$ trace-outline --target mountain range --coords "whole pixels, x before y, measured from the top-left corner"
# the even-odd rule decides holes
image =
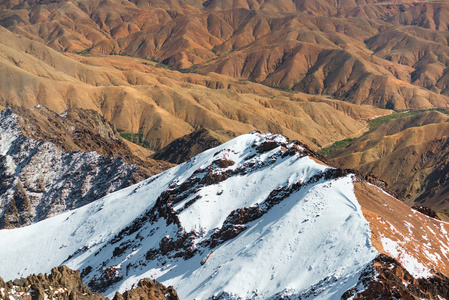
[[[449,2],[405,0],[151,0],[0,0],[0,299],[108,299],[120,300],[179,299],[214,299],[449,299],[449,170],[447,166],[449,102]]]
[[[25,37],[34,39],[56,50],[101,55],[118,54],[151,59],[173,68],[204,73],[212,72],[312,94],[329,95],[353,103],[398,109],[443,106],[448,102],[447,76],[448,60],[447,35],[449,6],[446,1],[384,1],[330,0],[236,1],[119,1],[115,0],[101,1],[54,1],[4,0],[1,4],[0,25]]]
[[[0,91],[0,103],[3,107],[16,106],[30,108],[40,104],[60,114],[68,109],[75,108],[91,109],[96,111],[117,128],[126,132],[142,134],[152,151],[160,150],[175,139],[191,133],[196,129],[203,127],[225,137],[230,133],[243,134],[256,129],[281,133],[306,142],[313,147],[329,144],[343,138],[359,134],[366,129],[363,120],[390,112],[368,106],[359,106],[320,96],[285,92],[258,84],[212,73],[207,76],[196,74],[186,74],[157,67],[155,63],[147,60],[123,56],[87,57],[59,53],[38,42],[27,39],[0,28],[0,52],[2,68],[1,79],[3,87]]]

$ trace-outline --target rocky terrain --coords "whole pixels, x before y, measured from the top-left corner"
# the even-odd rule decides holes
[[[447,160],[449,128],[448,116],[436,111],[431,111],[392,120],[380,125],[362,136],[343,149],[339,150],[327,157],[330,162],[339,167],[357,169],[363,174],[372,174],[384,180],[387,184],[387,189],[409,205],[428,206],[440,211],[446,211],[449,207],[447,189]]]
[[[30,109],[26,109],[19,107],[12,107],[15,114],[18,115],[18,123],[23,134],[26,136],[38,141],[44,141],[53,143],[60,149],[66,152],[77,151],[86,152],[90,152],[94,151],[101,155],[112,157],[121,157],[127,164],[135,164],[146,177],[152,176],[173,166],[173,165],[164,161],[153,160],[149,157],[153,152],[130,143],[123,139],[112,124],[106,121],[103,117],[93,110],[79,109],[76,108],[67,110],[60,115],[44,107],[39,105]]]
[[[137,285],[130,290],[125,292],[122,294],[117,292],[112,300],[160,300],[180,300],[176,292],[172,286],[167,287],[153,280],[149,279],[141,279],[137,284]]]
[[[0,232],[0,240],[9,247],[0,248],[0,272],[7,280],[33,273],[47,272],[55,265],[65,264],[80,271],[83,279],[92,290],[109,297],[129,289],[142,278],[148,277],[174,287],[182,299],[238,299],[274,299],[284,297],[300,297],[304,299],[319,299],[360,297],[372,291],[373,295],[435,298],[448,296],[449,255],[448,224],[417,212],[379,188],[352,174],[350,170],[329,168],[316,154],[303,144],[289,140],[281,135],[255,133],[238,137],[224,144],[206,151],[175,167],[138,184],[111,194],[79,209],[56,216],[24,228]]]
[[[448,287],[449,283],[449,279],[441,274],[431,278],[424,278],[416,279],[396,260],[388,256],[381,254],[366,268],[359,279],[358,284],[366,288],[362,292],[355,289],[349,290],[342,296],[342,299],[421,299],[439,299],[448,297],[449,293]]]
[[[0,175],[2,179],[0,185],[0,228],[12,228],[30,224],[74,208],[79,207],[98,199],[109,193],[136,183],[156,173],[168,168],[170,164],[150,160],[145,162],[134,156],[115,130],[96,113],[83,110],[71,110],[63,116],[59,116],[45,108],[38,107],[31,110],[17,108],[0,111]],[[139,163],[139,167],[128,163],[115,155],[122,155],[131,163]]]
[[[2,299],[33,300],[46,299],[57,300],[108,300],[100,294],[92,292],[82,282],[79,271],[75,271],[71,270],[65,266],[61,266],[52,269],[50,274],[31,275],[26,278],[17,279],[5,283],[0,277],[0,294]],[[144,279],[139,282],[135,288],[122,294],[117,293],[112,300],[175,300],[179,299],[172,287],[168,288],[152,280]]]

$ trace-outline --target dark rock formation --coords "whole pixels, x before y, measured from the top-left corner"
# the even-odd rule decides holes
[[[175,140],[165,147],[157,152],[153,157],[154,159],[161,160],[177,164],[184,162],[196,155],[208,149],[218,146],[232,138],[235,137],[235,134],[229,133],[220,134],[204,128],[202,128]]]
[[[440,220],[440,219],[435,211],[429,207],[423,206],[412,206],[412,208],[430,217]]]

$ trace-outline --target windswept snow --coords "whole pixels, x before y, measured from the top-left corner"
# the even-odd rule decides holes
[[[293,295],[308,299],[321,299],[338,298],[347,290],[356,285],[361,271],[378,255],[370,242],[370,228],[356,199],[351,175],[336,175],[327,167],[306,156],[305,149],[287,141],[283,136],[254,134],[241,136],[227,143],[198,155],[187,162],[136,185],[114,193],[86,206],[24,228],[0,231],[0,275],[8,280],[33,273],[47,272],[56,265],[63,264],[82,271],[86,283],[108,296],[129,288],[141,278],[149,277],[168,285],[173,285],[182,299],[208,299],[214,297],[225,299],[267,299]]]
[[[259,220],[254,221],[245,232],[224,246],[214,251],[204,266],[192,266],[192,274],[186,278],[184,272],[163,282],[177,287],[179,293],[190,299],[195,298],[201,299],[218,294],[223,290],[230,295],[246,298],[250,298],[256,295],[263,299],[279,294],[299,294],[309,290],[311,286],[319,286],[323,279],[323,294],[312,294],[313,298],[328,299],[330,295],[338,296],[357,282],[357,272],[373,259],[377,253],[370,245],[370,236],[369,225],[364,219],[354,195],[350,193],[352,182],[350,177],[345,178],[315,185],[292,195]]]

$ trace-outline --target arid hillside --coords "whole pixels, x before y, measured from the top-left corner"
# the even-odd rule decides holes
[[[203,127],[216,132],[229,131],[237,135],[256,130],[282,133],[293,139],[301,140],[316,148],[347,137],[358,135],[366,129],[365,120],[378,115],[388,114],[388,111],[367,106],[361,106],[324,97],[278,90],[259,84],[213,73],[206,75],[187,73],[162,68],[157,64],[148,60],[123,56],[93,56],[85,57],[74,54],[62,54],[40,43],[14,34],[4,29],[0,29],[0,64],[4,71],[0,73],[0,105],[4,107],[16,105],[28,108],[41,104],[60,114],[70,108],[82,108],[95,110],[119,129],[128,132],[142,134],[151,150],[158,150],[176,139]]]
[[[374,105],[379,107],[400,109],[411,108],[446,107],[449,102],[449,54],[448,42],[449,1],[420,1],[400,0],[392,1],[370,0],[308,0],[256,1],[252,0],[202,1],[140,1],[134,0],[58,1],[2,0],[0,4],[0,25],[20,35],[37,41],[59,51],[95,55],[117,54],[152,59],[162,65],[185,71],[202,73],[215,72],[235,78],[255,81],[268,85],[319,95],[327,95],[353,103]]]
[[[372,174],[384,180],[387,184],[387,189],[409,204],[429,206],[439,211],[447,211],[449,207],[448,199],[449,195],[447,190],[449,171],[447,165],[449,146],[449,116],[436,111],[430,111],[389,121],[377,127],[356,140],[346,147],[328,156],[329,161],[340,167],[357,169],[363,174]]]

